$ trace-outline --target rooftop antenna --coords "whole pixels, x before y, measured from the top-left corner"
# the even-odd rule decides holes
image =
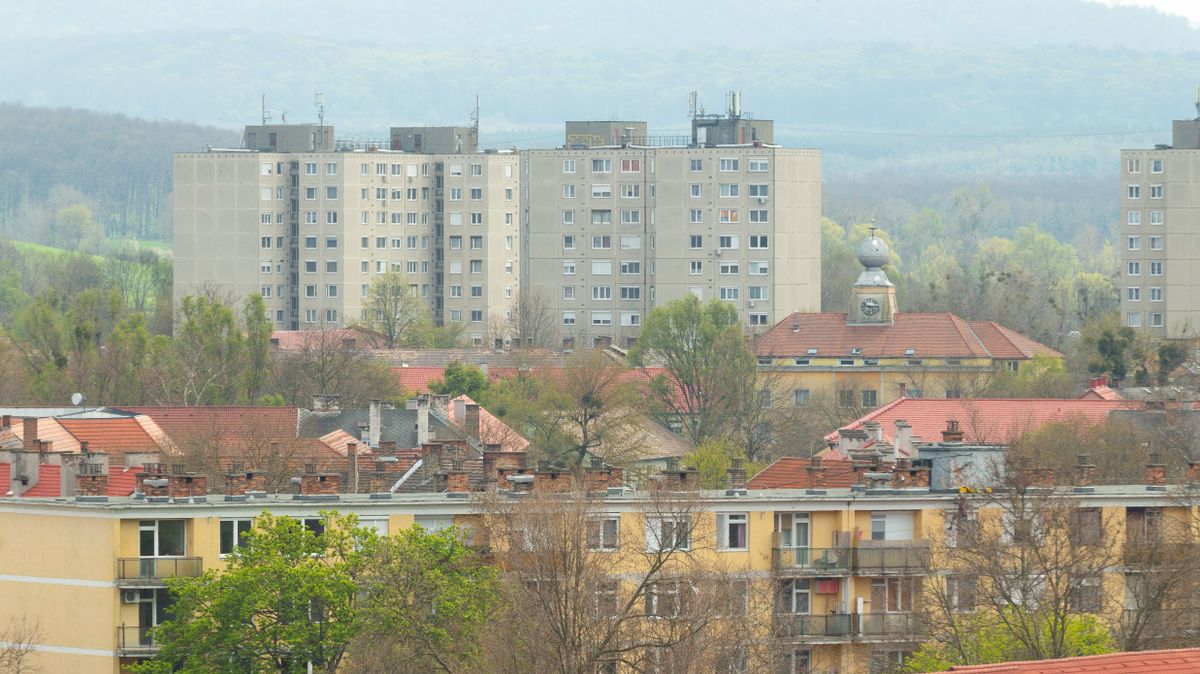
[[[693,119],[697,116],[698,100],[698,94],[696,90],[691,90],[688,97],[689,103],[689,118]]]
[[[317,110],[319,125],[324,126],[324,116],[323,93],[318,91],[314,95],[314,104]]]
[[[72,394],[71,399],[71,404],[75,406],[79,406],[84,402],[84,397],[81,393],[77,392]]]
[[[265,92],[261,98],[261,115],[262,125],[265,126],[269,124],[271,120],[271,113],[267,110],[266,105]]]
[[[1195,105],[1197,113],[1197,119],[1200,119],[1200,86],[1197,87],[1196,100]]]
[[[282,124],[286,124],[286,118],[287,110],[286,108],[281,111],[281,122]]]

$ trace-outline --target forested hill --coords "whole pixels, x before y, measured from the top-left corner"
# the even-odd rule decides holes
[[[108,237],[162,238],[162,227],[169,219],[171,152],[200,149],[207,144],[239,144],[239,134],[230,130],[179,122],[141,120],[122,115],[74,109],[52,109],[0,103],[0,236],[55,244],[70,243],[54,241],[44,231],[62,208],[84,204]]]

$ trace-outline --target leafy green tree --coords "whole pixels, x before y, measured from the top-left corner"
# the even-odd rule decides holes
[[[268,310],[262,297],[256,293],[246,298],[243,304],[243,323],[245,338],[243,347],[245,360],[242,385],[244,392],[244,399],[249,402],[256,400],[268,384],[271,372],[270,351],[270,340],[272,332],[272,326],[267,314]]]
[[[152,355],[163,401],[187,405],[212,404],[230,404],[238,401],[244,358],[244,336],[232,309],[219,298],[202,295],[182,298],[175,334],[173,340],[156,340]]]
[[[734,458],[744,458],[743,453],[728,440],[710,440],[695,448],[693,452],[685,456],[683,460],[684,466],[697,469],[702,487],[706,489],[725,489],[727,485],[727,471],[733,464]],[[763,468],[763,463],[742,463],[749,478]]]
[[[363,325],[381,336],[382,347],[390,349],[419,344],[431,324],[428,307],[413,291],[403,273],[394,271],[378,275],[372,281],[364,308]]]
[[[1173,371],[1187,359],[1187,350],[1183,345],[1173,342],[1167,342],[1160,345],[1157,351],[1157,367],[1156,382],[1158,386],[1166,386]]]
[[[466,395],[477,401],[485,394],[489,384],[486,376],[478,366],[457,361],[453,361],[444,368],[443,377],[430,383],[427,388],[434,393],[454,397]]]
[[[355,516],[324,512],[324,532],[317,534],[293,518],[262,513],[242,545],[234,549],[223,572],[212,568],[197,578],[182,577],[169,580],[168,586],[174,598],[173,617],[155,629],[155,641],[162,647],[155,663],[143,668],[130,668],[140,674],[163,671],[163,663],[184,672],[229,672],[301,674],[312,664],[313,671],[336,673],[351,642],[363,628],[361,583],[367,562],[379,543],[373,531],[357,528]]]
[[[728,303],[715,300],[703,304],[693,295],[689,295],[654,309],[646,320],[637,344],[630,354],[635,363],[661,363],[666,370],[649,384],[655,401],[665,413],[680,417],[689,440],[697,444],[726,434],[743,404],[758,404],[755,395],[746,402],[742,383],[754,379],[756,361],[738,321],[736,309]]]
[[[927,640],[907,659],[903,672],[943,672],[953,666],[983,664],[1036,659],[1036,654],[1029,653],[1022,642],[1014,638],[1011,622],[1020,619],[1016,614],[1000,618],[990,614],[979,612],[964,618],[961,632],[964,638],[953,643],[937,640]],[[1096,655],[1113,652],[1115,649],[1110,631],[1092,614],[1071,614],[1065,616],[1066,624],[1063,628],[1064,640],[1061,657]],[[1043,639],[1050,641],[1047,633]]]

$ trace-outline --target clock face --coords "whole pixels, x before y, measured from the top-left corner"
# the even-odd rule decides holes
[[[870,317],[874,316],[879,312],[880,306],[879,301],[873,298],[868,298],[863,301],[860,306],[863,315]]]

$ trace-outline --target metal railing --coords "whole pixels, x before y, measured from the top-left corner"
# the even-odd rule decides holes
[[[198,557],[178,557],[174,558],[121,558],[117,560],[117,574],[116,579],[118,585],[144,585],[150,583],[160,583],[166,578],[182,576],[191,577],[199,576],[203,571],[202,559]]]
[[[894,638],[899,639],[915,638],[923,634],[923,625],[918,614],[914,613],[868,613],[855,615],[855,638],[860,639]]]
[[[854,569],[856,573],[867,575],[906,574],[919,574],[928,571],[930,560],[930,545],[926,542],[912,541],[905,544],[858,547],[854,549]]]
[[[810,573],[814,575],[835,575],[849,573],[853,557],[851,548],[819,548],[778,546],[773,549],[773,559],[776,570],[781,572],[802,573]]]
[[[923,624],[917,613],[890,613],[836,614],[782,614],[776,616],[776,635],[782,638],[804,641],[844,642],[859,641],[907,640],[919,638],[924,634]]]
[[[122,625],[117,627],[117,653],[122,656],[149,656],[154,654],[158,651],[158,647],[154,642],[151,631],[151,627]]]
[[[777,617],[777,625],[780,636],[794,638],[810,638],[840,640],[849,641],[853,626],[852,614],[782,614]]]

